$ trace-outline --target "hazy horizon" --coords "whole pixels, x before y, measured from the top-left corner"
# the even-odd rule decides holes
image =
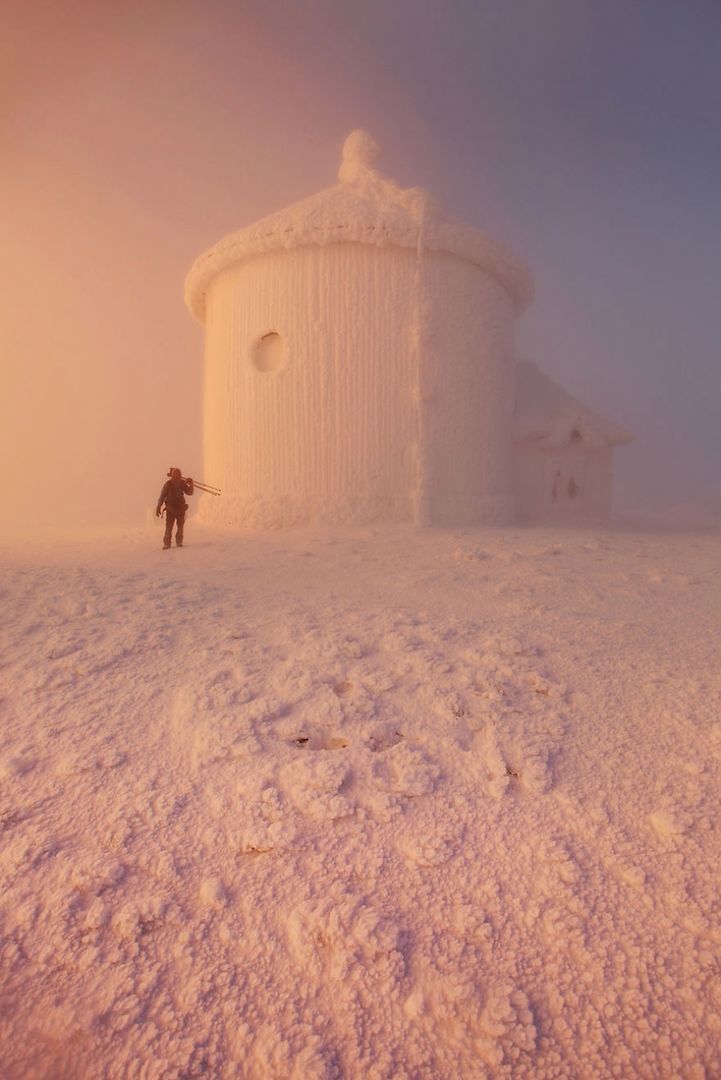
[[[194,259],[222,236],[334,182],[343,138],[352,128],[367,127],[382,146],[381,170],[403,185],[427,187],[446,212],[484,230],[526,259],[535,274],[537,299],[517,327],[519,354],[532,359],[585,403],[636,433],[637,442],[616,454],[618,506],[683,502],[720,492],[721,394],[714,298],[719,287],[720,78],[717,59],[721,9],[708,1],[682,8],[669,1],[595,4],[581,0],[522,0],[510,8],[500,0],[380,4],[247,2],[118,3],[109,10],[81,0],[55,5],[32,1],[7,5],[2,59],[4,169],[0,178],[5,240],[0,307],[5,521],[95,523],[143,520],[171,462],[198,476],[201,462],[202,330],[183,305],[183,280]]]

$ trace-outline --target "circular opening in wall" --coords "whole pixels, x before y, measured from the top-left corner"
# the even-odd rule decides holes
[[[276,331],[269,331],[261,336],[256,342],[252,351],[252,360],[256,369],[261,372],[269,372],[277,370],[282,366],[284,357],[284,348],[281,336]]]

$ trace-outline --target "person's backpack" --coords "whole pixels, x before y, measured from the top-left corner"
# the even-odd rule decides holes
[[[177,481],[172,479],[167,482],[167,492],[165,498],[165,502],[168,509],[175,514],[180,514],[188,507],[184,495],[184,483],[182,479]]]

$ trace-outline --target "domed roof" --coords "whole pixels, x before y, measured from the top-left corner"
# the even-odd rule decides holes
[[[497,279],[509,293],[517,313],[525,309],[533,297],[533,280],[527,265],[479,231],[440,215],[427,192],[419,188],[403,189],[380,175],[373,167],[379,153],[379,147],[365,131],[352,132],[345,141],[338,183],[224,238],[197,259],[186,278],[184,299],[192,314],[200,321],[204,321],[206,293],[213,279],[227,267],[259,253],[314,244],[322,245],[340,242],[359,242],[381,246],[389,244],[412,249],[449,252],[479,267]]]

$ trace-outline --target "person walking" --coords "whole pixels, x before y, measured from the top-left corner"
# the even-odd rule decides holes
[[[164,484],[159,497],[156,509],[156,516],[160,517],[163,512],[163,505],[166,516],[166,522],[163,545],[163,549],[169,549],[171,545],[174,524],[176,528],[175,542],[177,547],[183,547],[184,524],[187,505],[184,495],[192,495],[194,491],[194,483],[192,478],[183,478],[181,470],[177,468],[171,468],[168,473],[169,478]]]

